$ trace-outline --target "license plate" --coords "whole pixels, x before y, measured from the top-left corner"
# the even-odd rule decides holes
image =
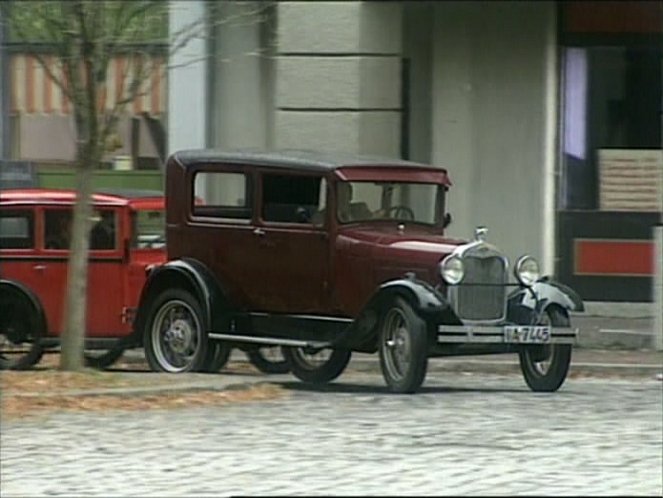
[[[504,326],[504,340],[508,343],[520,343],[535,344],[548,343],[550,342],[551,334],[550,327],[546,326]]]

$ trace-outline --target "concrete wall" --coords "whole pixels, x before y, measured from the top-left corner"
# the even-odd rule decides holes
[[[278,2],[278,12],[276,86],[275,103],[276,109],[274,145],[279,148],[303,148],[361,153],[373,153],[396,157],[400,156],[400,71],[402,20],[400,3],[364,2],[308,2]]]
[[[544,270],[552,271],[551,241],[545,234],[552,233],[554,217],[544,209],[553,192],[554,133],[555,86],[548,74],[555,70],[554,53],[549,47],[554,44],[554,4],[545,2],[442,2],[434,5],[432,97],[432,161],[437,165],[447,167],[454,185],[450,192],[449,204],[454,220],[449,230],[452,236],[471,237],[475,225],[488,225],[490,241],[498,245],[512,259],[527,251],[540,259],[545,257]]]

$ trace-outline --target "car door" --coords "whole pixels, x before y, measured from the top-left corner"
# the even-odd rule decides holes
[[[37,251],[37,237],[39,210],[34,206],[19,206],[4,206],[0,211],[0,278],[20,283],[32,291],[43,304],[42,288],[43,284],[41,273],[43,264]]]
[[[252,170],[246,167],[218,164],[202,164],[188,170],[186,183],[189,187],[191,195],[187,195],[186,219],[168,225],[168,251],[170,256],[176,258],[182,255],[198,261],[209,268],[235,307],[254,310],[253,292],[259,283],[254,281],[253,269],[255,252],[253,246],[256,241],[254,234],[253,217],[254,182]]]
[[[326,205],[326,181],[322,175],[266,170],[259,171],[259,187],[256,208],[258,216],[253,230],[251,278],[255,285],[251,288],[252,299],[263,311],[293,313],[324,313],[328,303],[329,238],[324,223],[314,223]]]
[[[117,209],[113,207],[95,207],[94,222],[90,237],[86,314],[87,336],[94,337],[111,337],[119,335],[123,329],[122,318],[122,305],[124,298],[123,254],[119,237],[119,218]],[[50,329],[58,336],[62,331],[66,302],[68,265],[69,259],[69,235],[73,213],[70,207],[53,206],[43,208],[43,232],[39,276],[41,281],[38,285],[44,304]]]

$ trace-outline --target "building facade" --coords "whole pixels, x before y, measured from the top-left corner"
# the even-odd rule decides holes
[[[378,154],[421,161],[447,168],[454,185],[447,202],[454,221],[448,230],[452,236],[470,237],[476,224],[488,226],[490,239],[515,259],[523,249],[540,259],[544,271],[579,289],[585,299],[605,301],[650,301],[654,254],[651,230],[662,216],[661,101],[661,2],[317,2],[176,2],[171,2],[171,32],[200,17],[207,19],[207,35],[176,55],[176,68],[169,75],[169,112],[169,149],[208,147],[304,148]]]

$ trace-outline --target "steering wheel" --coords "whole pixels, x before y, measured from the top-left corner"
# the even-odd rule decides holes
[[[389,217],[396,219],[407,220],[414,220],[415,218],[414,212],[408,206],[400,205],[395,205],[388,208],[385,214]],[[394,214],[393,216],[391,215],[392,211]]]

